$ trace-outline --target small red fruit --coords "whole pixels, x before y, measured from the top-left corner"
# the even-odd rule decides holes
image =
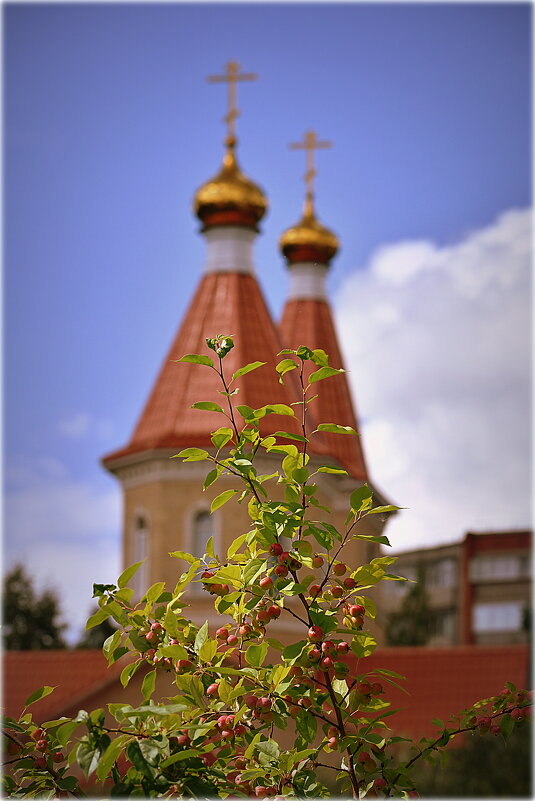
[[[53,753],[52,758],[55,763],[59,763],[64,761],[65,757],[63,753],[64,752],[59,751]]]
[[[277,577],[285,577],[287,576],[289,572],[287,567],[283,565],[278,565],[275,569],[274,571]]]
[[[364,615],[365,613],[365,609],[363,605],[359,604],[354,604],[349,607],[349,614],[352,616]]]
[[[217,683],[213,683],[207,687],[206,694],[209,696],[214,696],[218,694],[218,685]]]
[[[322,643],[321,649],[324,654],[333,654],[335,651],[336,647],[334,642],[329,640],[327,640]]]
[[[384,789],[387,785],[386,781],[383,777],[379,777],[374,780],[373,787],[377,789]]]
[[[163,628],[160,622],[155,622],[151,624],[151,630],[157,633],[157,634],[161,633],[163,629]]]
[[[239,641],[237,636],[232,634],[230,634],[227,639],[227,643],[229,646],[233,646],[237,645]]]
[[[176,738],[177,742],[178,745],[184,747],[189,746],[191,742],[189,735],[185,734],[181,734]]]
[[[268,576],[264,576],[259,582],[259,586],[263,589],[268,589],[272,587],[273,585],[273,580]]]
[[[350,577],[346,577],[348,578],[344,579],[343,583],[346,589],[350,590],[354,589],[357,585],[357,584],[356,580]]]
[[[145,635],[145,637],[146,641],[150,643],[157,642],[159,638],[158,633],[152,630]]]
[[[344,575],[347,570],[347,568],[345,564],[341,563],[336,563],[333,568],[333,571],[335,575],[340,576]]]
[[[341,642],[337,644],[336,649],[337,653],[341,655],[346,655],[349,651],[349,644],[345,642]]]
[[[217,758],[215,754],[211,751],[206,753],[202,755],[201,759],[206,766],[209,767],[213,765],[217,760]]]
[[[327,744],[332,750],[336,750],[338,742],[337,738],[336,737],[332,737],[328,739]]]
[[[332,669],[333,665],[333,660],[328,656],[325,657],[320,660],[320,668],[325,671]]]
[[[332,597],[337,599],[342,597],[344,595],[344,591],[342,587],[338,586],[331,586],[330,591]]]
[[[255,793],[256,797],[263,798],[268,796],[269,791],[267,787],[260,785],[255,788]]]
[[[315,597],[316,597],[322,593],[322,589],[320,585],[314,584],[309,587],[309,592],[310,596]]]
[[[370,755],[368,752],[362,751],[358,754],[357,759],[357,761],[361,764],[363,764],[369,760],[370,760]]]
[[[267,610],[270,617],[275,619],[279,617],[281,613],[281,607],[275,604],[273,604]]]
[[[268,711],[270,710],[272,706],[272,702],[270,698],[266,697],[261,697],[258,701],[258,702],[257,706],[264,711]]]
[[[40,756],[34,759],[34,763],[35,767],[39,770],[43,770],[47,768],[47,761],[44,757]]]
[[[176,667],[176,671],[181,673],[187,671],[193,667],[193,663],[189,660],[185,659],[182,659],[177,661]]]
[[[273,555],[278,557],[279,555],[283,553],[283,548],[279,543],[275,543],[269,546],[269,552]]]
[[[312,562],[312,564],[314,568],[320,568],[322,567],[324,563],[324,558],[317,554],[313,557]]]
[[[42,728],[38,728],[34,730],[35,731],[31,734],[31,738],[36,741],[42,739],[46,736],[46,731]]]
[[[318,662],[321,658],[321,650],[316,646],[315,646],[311,648],[310,649],[307,654],[309,660],[313,662]]]
[[[248,635],[252,632],[252,628],[247,622],[239,627],[239,636],[244,637]]]
[[[47,750],[48,746],[48,743],[46,739],[41,739],[37,741],[36,745],[36,749],[43,752]]]
[[[316,625],[314,625],[309,628],[308,633],[308,638],[313,642],[321,642],[323,638],[324,633],[321,627]]]
[[[224,627],[217,629],[216,634],[217,639],[223,640],[227,640],[229,633],[228,629]]]

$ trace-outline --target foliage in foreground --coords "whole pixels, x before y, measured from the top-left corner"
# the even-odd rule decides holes
[[[389,684],[397,684],[404,678],[386,669],[366,670],[366,659],[376,646],[366,624],[376,613],[368,591],[382,580],[400,580],[388,572],[394,558],[379,557],[364,565],[348,567],[343,552],[356,539],[388,543],[387,537],[363,534],[357,524],[370,515],[392,512],[396,507],[375,507],[369,486],[357,486],[350,495],[345,524],[340,530],[324,519],[331,511],[319,503],[315,474],[346,474],[342,469],[326,466],[312,468],[308,451],[311,438],[325,432],[354,437],[354,430],[331,422],[321,423],[310,433],[307,412],[316,383],[342,372],[331,367],[323,350],[286,350],[276,369],[282,382],[287,372],[296,371],[302,399],[292,406],[269,404],[257,409],[234,404],[237,390],[231,387],[237,378],[264,365],[255,361],[226,376],[223,359],[233,346],[230,336],[206,341],[217,357],[216,363],[204,355],[188,354],[179,361],[198,364],[220,375],[224,408],[209,400],[194,404],[195,409],[220,412],[226,423],[212,434],[213,451],[190,447],[177,455],[187,462],[206,461],[211,464],[203,488],[229,474],[241,487],[223,490],[212,502],[212,512],[231,500],[247,505],[251,526],[231,544],[225,556],[216,554],[211,540],[202,559],[180,551],[171,554],[189,565],[170,593],[161,582],[152,586],[138,604],[128,584],[140,564],[128,568],[114,585],[94,585],[100,609],[88,619],[88,629],[112,618],[120,628],[105,641],[103,651],[111,665],[123,656],[128,661],[120,676],[123,686],[144,666],[141,706],[113,703],[106,710],[80,711],[76,718],[34,722],[29,706],[53,690],[46,686],[32,694],[19,720],[4,719],[4,736],[8,744],[3,792],[10,797],[83,796],[76,767],[112,797],[326,797],[330,792],[318,779],[318,767],[334,772],[339,794],[355,797],[417,797],[412,769],[423,759],[433,762],[443,757],[442,749],[461,732],[492,733],[507,739],[516,725],[524,725],[532,699],[509,683],[500,693],[460,712],[446,723],[437,720],[438,736],[412,743],[390,734],[386,720],[393,713],[384,697]],[[229,619],[212,637],[206,623],[198,628],[187,618],[185,593],[191,582],[199,582],[214,598],[215,610]],[[271,635],[270,622],[289,614],[301,625],[301,639],[286,647]],[[258,426],[266,415],[287,417],[290,430],[263,437]],[[280,459],[280,468],[268,475],[258,475],[254,461],[261,452]],[[159,674],[173,675],[177,692],[160,702]],[[277,729],[292,732],[292,747],[283,749]],[[347,657],[357,657],[361,674],[351,675]],[[280,652],[279,660],[268,661],[268,653]]]

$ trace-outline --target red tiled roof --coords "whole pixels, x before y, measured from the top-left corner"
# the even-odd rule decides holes
[[[235,348],[223,359],[227,381],[237,368],[254,361],[264,361],[266,365],[239,379],[233,384],[241,389],[234,403],[257,408],[268,403],[282,403],[288,405],[295,400],[290,384],[281,385],[274,369],[281,346],[279,337],[256,279],[248,273],[210,273],[203,277],[165,360],[129,444],[125,448],[103,457],[104,464],[124,455],[153,449],[211,445],[210,433],[229,422],[221,414],[191,409],[192,404],[199,401],[214,401],[226,409],[226,399],[218,392],[222,387],[219,377],[210,368],[192,364],[172,362],[189,353],[207,354],[217,363],[217,355],[206,346],[205,338],[225,334],[234,337]],[[260,430],[293,430],[291,418],[270,416]]]
[[[508,646],[461,646],[446,648],[409,647],[389,648],[380,648],[367,659],[350,661],[352,675],[381,668],[394,671],[406,677],[407,681],[399,682],[411,695],[407,695],[377,675],[377,680],[383,683],[386,698],[399,712],[386,720],[387,724],[397,734],[415,737],[428,736],[440,730],[430,722],[434,718],[440,718],[446,723],[451,715],[471,706],[474,702],[499,694],[507,680],[521,689],[527,689],[530,682],[530,650],[528,645],[512,645]]]
[[[338,368],[344,366],[329,305],[326,301],[314,299],[289,300],[285,305],[279,328],[284,347],[295,348],[304,345],[312,349],[323,349],[328,355],[332,366]],[[356,410],[353,404],[346,375],[342,374],[317,383],[316,388],[319,397],[310,405],[315,417],[319,423],[334,423],[352,427],[358,431]],[[326,434],[324,438],[325,450],[321,446],[321,452],[333,455],[353,477],[367,482],[368,477],[363,448],[359,437],[331,434]],[[308,373],[312,372],[312,367],[308,366]]]
[[[125,663],[108,668],[106,660],[100,650],[81,650],[8,651],[3,654],[3,710],[5,715],[18,718],[28,697],[36,690],[45,685],[56,687],[54,692],[32,705],[31,709],[36,719],[45,720],[53,716],[62,714],[64,709],[83,702],[83,699],[98,688],[114,681]]]
[[[388,726],[397,734],[417,738],[439,732],[430,720],[440,717],[446,724],[449,717],[481,699],[497,695],[508,680],[523,690],[530,687],[530,648],[526,645],[508,646],[460,646],[448,648],[380,648],[371,656],[360,662],[348,656],[352,674],[371,673],[379,668],[391,670],[406,677],[406,681],[400,681],[410,696],[390,684],[380,674],[374,674],[386,689],[385,697],[398,712],[387,719]],[[34,719],[42,721],[72,713],[86,703],[89,711],[91,695],[109,685],[109,702],[115,701],[122,690],[118,677],[122,664],[108,668],[101,651],[92,650],[6,652],[3,659],[4,675],[4,713],[18,718],[26,700],[34,690],[43,685],[58,686],[54,693],[33,705]]]

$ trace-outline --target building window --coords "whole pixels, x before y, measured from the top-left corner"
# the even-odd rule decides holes
[[[473,629],[475,633],[520,631],[522,628],[523,602],[503,602],[501,603],[479,603],[474,605],[473,612]]]
[[[148,588],[149,576],[150,542],[150,538],[149,527],[146,518],[142,515],[137,515],[135,519],[133,537],[133,550],[134,562],[143,562],[133,578],[134,598],[139,599]]]
[[[456,614],[454,610],[438,610],[433,613],[432,622],[432,629],[434,636],[439,637],[450,642],[454,642],[456,633],[455,630]]]
[[[456,561],[450,558],[446,558],[426,565],[425,573],[426,583],[428,587],[440,587],[447,588],[456,585]]]
[[[523,574],[521,560],[518,555],[494,555],[474,558],[470,564],[470,579],[475,582],[481,581],[506,580],[515,580]]]
[[[192,555],[198,558],[202,558],[206,552],[208,540],[214,535],[214,519],[209,511],[203,510],[195,514],[193,520],[191,542],[191,551]],[[190,586],[191,591],[195,593],[202,591],[202,585],[194,581]]]
[[[206,547],[209,540],[213,535],[213,516],[207,511],[199,511],[195,516],[193,526],[192,549],[192,555],[196,557],[201,558],[206,552]]]

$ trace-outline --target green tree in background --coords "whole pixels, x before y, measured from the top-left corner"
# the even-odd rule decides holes
[[[506,742],[501,736],[483,738],[468,734],[460,747],[448,749],[448,761],[444,768],[440,769],[423,762],[416,772],[416,780],[422,797],[430,798],[479,797],[515,797],[528,798],[532,797],[532,770],[531,766],[532,744],[530,727],[525,725],[513,730]]]
[[[60,622],[61,615],[58,598],[52,590],[46,590],[37,595],[32,580],[22,565],[18,564],[5,576],[3,594],[3,645],[6,650],[28,650],[61,649],[67,646],[62,634],[66,628],[66,624]]]
[[[390,615],[387,623],[386,632],[387,644],[391,646],[422,646],[428,642],[432,633],[432,615],[425,586],[425,568],[419,564],[417,580],[407,593],[399,611]]]

